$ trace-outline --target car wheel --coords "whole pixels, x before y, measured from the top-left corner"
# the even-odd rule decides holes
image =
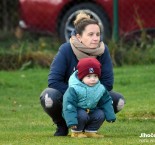
[[[111,29],[110,24],[106,15],[102,9],[98,6],[94,4],[90,3],[83,3],[72,7],[67,11],[61,20],[60,26],[59,29],[59,36],[62,42],[63,41],[69,41],[70,35],[71,33],[74,28],[73,21],[75,20],[77,13],[79,13],[80,10],[85,10],[86,12],[86,13],[90,14],[92,18],[96,19],[100,24],[101,22],[101,29],[103,32],[102,34],[103,40],[109,39],[111,36]]]

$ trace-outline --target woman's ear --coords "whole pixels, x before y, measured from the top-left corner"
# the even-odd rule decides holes
[[[78,34],[76,34],[77,39],[81,42],[81,36]]]

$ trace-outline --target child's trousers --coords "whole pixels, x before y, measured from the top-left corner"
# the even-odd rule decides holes
[[[78,124],[77,129],[72,129],[72,132],[79,132],[83,131],[90,132],[97,132],[97,131],[103,123],[105,119],[105,116],[103,111],[99,109],[93,110],[95,111],[90,111],[88,114],[87,111],[83,109],[78,109],[77,114],[78,112]]]

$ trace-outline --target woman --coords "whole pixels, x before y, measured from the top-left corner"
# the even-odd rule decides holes
[[[40,98],[42,106],[46,113],[50,116],[53,121],[57,126],[57,129],[54,136],[66,136],[68,133],[68,129],[64,120],[62,116],[62,105],[63,95],[68,87],[68,82],[70,75],[75,71],[78,62],[81,58],[92,57],[96,58],[101,64],[101,70],[102,68],[101,74],[100,81],[105,87],[109,92],[112,98],[113,102],[113,106],[115,113],[119,112],[124,106],[125,101],[122,95],[113,91],[112,91],[114,79],[113,74],[113,68],[111,59],[108,48],[100,39],[101,37],[101,30],[99,24],[96,20],[90,18],[90,16],[83,12],[80,12],[77,16],[74,22],[75,30],[72,34],[69,43],[65,43],[60,46],[59,50],[52,63],[50,68],[50,72],[48,78],[48,87],[41,94]]]

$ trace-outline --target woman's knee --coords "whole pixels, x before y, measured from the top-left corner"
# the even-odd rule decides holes
[[[118,112],[124,108],[125,103],[125,99],[124,98],[120,98],[118,101],[117,108],[117,112]]]
[[[40,98],[41,104],[43,108],[50,108],[61,105],[62,103],[62,95],[58,90],[51,88],[47,88],[41,93]]]
[[[120,111],[124,108],[125,102],[125,98],[119,93],[112,91],[109,92],[111,97],[112,97],[114,110],[115,112],[116,113]]]

